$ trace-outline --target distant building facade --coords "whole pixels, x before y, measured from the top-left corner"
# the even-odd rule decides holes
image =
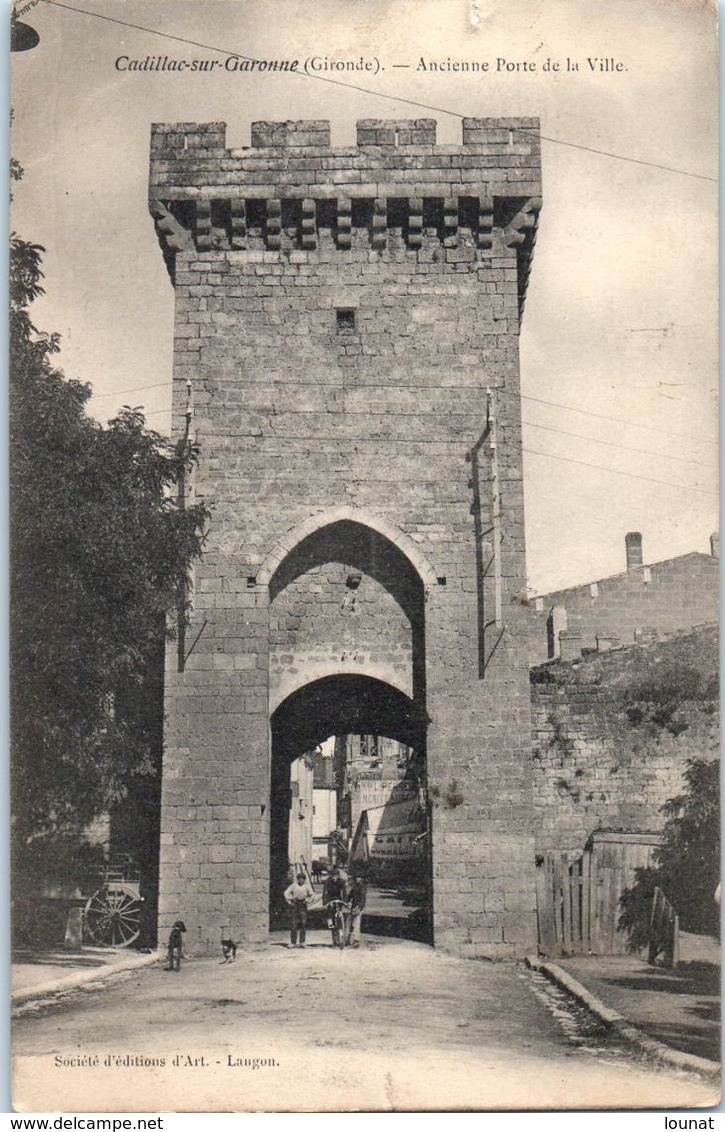
[[[644,564],[641,533],[631,531],[625,537],[626,571],[611,577],[537,596],[531,602],[535,623],[531,654],[532,663],[559,658],[566,660],[591,652],[599,652],[634,643],[641,643],[717,621],[719,614],[719,535],[711,536],[710,554],[694,552],[648,565]]]
[[[339,798],[338,813],[342,819],[339,824],[344,827],[348,840],[352,839],[357,829],[361,815],[366,810],[387,805],[391,797],[418,796],[420,768],[413,749],[393,739],[375,735],[348,735],[336,737],[335,750],[339,768]]]

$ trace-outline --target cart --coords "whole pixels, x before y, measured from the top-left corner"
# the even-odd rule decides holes
[[[141,930],[141,920],[144,900],[140,893],[138,869],[132,859],[124,858],[108,864],[92,880],[88,887],[93,889],[92,894],[84,901],[83,916],[83,936],[87,941],[103,946],[125,948],[134,943],[139,937]]]

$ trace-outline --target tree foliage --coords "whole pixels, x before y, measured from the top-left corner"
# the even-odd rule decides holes
[[[680,925],[684,930],[715,935],[719,933],[719,909],[713,896],[720,879],[720,809],[719,760],[689,759],[684,773],[685,790],[665,803],[661,810],[667,819],[664,827],[662,844],[655,850],[652,867],[637,869],[635,884],[624,892],[621,901],[620,927],[628,931],[632,948],[639,948],[647,942],[648,926],[654,887],[660,887],[680,917]]]
[[[623,705],[628,720],[634,726],[647,726],[654,735],[664,730],[676,737],[691,726],[687,714],[687,705],[696,702],[700,704],[718,696],[717,674],[711,672],[695,658],[687,659],[680,652],[653,657],[643,654],[637,672],[624,690]]]
[[[152,727],[138,707],[159,656],[168,613],[184,606],[189,565],[200,552],[206,510],[201,506],[179,508],[173,489],[189,471],[196,454],[185,444],[175,446],[147,428],[141,411],[126,407],[104,428],[85,413],[91,387],[65,378],[53,363],[59,344],[57,336],[40,333],[33,325],[28,307],[42,292],[42,248],[12,235],[10,265],[10,435],[12,836],[17,865],[38,857],[38,845],[73,841],[94,818],[108,811],[125,794],[130,778],[153,772]]]

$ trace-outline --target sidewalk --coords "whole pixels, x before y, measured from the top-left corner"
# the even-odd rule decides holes
[[[642,959],[634,955],[609,956],[576,956],[556,959],[552,964],[542,962],[541,967],[557,967],[578,982],[610,1012],[614,1012],[648,1038],[683,1054],[720,1064],[720,952],[716,941],[681,933],[681,960],[676,970],[650,966]],[[550,973],[556,980],[556,970]]]
[[[148,966],[161,961],[166,956],[159,951],[144,953],[132,950],[85,947],[79,949],[68,949],[60,948],[49,951],[15,951],[11,966],[11,995],[13,1007],[62,991],[69,990],[105,979],[120,972]]]

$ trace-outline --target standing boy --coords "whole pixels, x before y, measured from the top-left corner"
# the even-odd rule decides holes
[[[306,927],[308,907],[314,898],[314,892],[303,871],[298,871],[296,878],[284,892],[284,899],[291,908],[292,914],[292,921],[290,933],[290,948],[298,947],[304,948],[306,944]]]

